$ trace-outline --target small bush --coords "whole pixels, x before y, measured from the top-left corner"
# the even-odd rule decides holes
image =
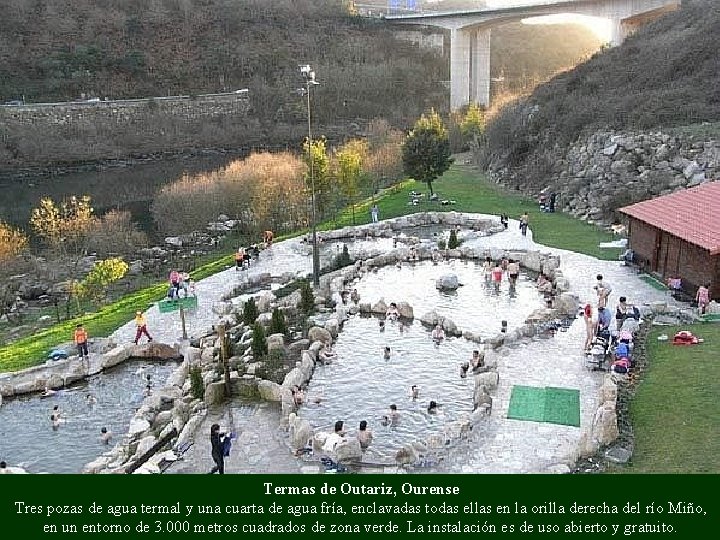
[[[301,312],[308,314],[313,312],[315,307],[314,296],[309,280],[303,280],[303,281],[300,287],[301,297],[298,307]]]
[[[334,265],[335,269],[340,269],[346,267],[352,263],[349,253],[348,249],[347,244],[344,244],[342,252],[336,256],[335,255],[334,261]]]
[[[264,358],[264,365],[255,370],[255,374],[257,377],[275,382],[281,384],[283,381],[287,371],[285,364],[285,355],[283,351],[279,350],[274,350]]]
[[[271,320],[269,333],[272,335],[278,333],[285,335],[288,333],[288,326],[285,317],[284,313],[276,306],[273,311]]]
[[[442,239],[438,239],[437,244],[438,248],[442,250],[446,249],[447,244],[444,238],[440,238]]]
[[[263,328],[259,323],[254,323],[253,329],[251,347],[254,359],[256,361],[267,355],[268,350],[265,332]]]
[[[459,247],[461,242],[458,240],[456,231],[457,230],[453,229],[450,232],[449,239],[447,243],[448,250],[449,249],[455,249]]]
[[[255,303],[254,298],[249,298],[245,303],[243,309],[243,322],[247,325],[253,325],[255,322],[259,314],[259,312]]]
[[[191,385],[191,394],[194,398],[199,399],[204,399],[204,385],[201,368],[198,366],[191,366],[189,372],[190,381]]]

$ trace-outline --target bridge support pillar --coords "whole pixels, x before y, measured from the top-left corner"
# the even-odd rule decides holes
[[[491,31],[489,27],[484,29],[478,29],[473,36],[473,42],[471,64],[471,85],[470,100],[478,104],[487,108],[490,104],[490,63]]]
[[[634,26],[618,18],[610,19],[611,29],[609,44],[612,48],[619,45],[633,32]]]
[[[484,106],[488,106],[490,101],[490,41],[491,33],[490,28],[484,29],[452,29],[450,39],[451,55],[451,93],[450,102],[451,110],[456,110],[468,105],[472,101]]]
[[[471,43],[471,32],[461,29],[452,29],[450,37],[450,78],[451,82],[450,95],[450,107],[453,111],[461,108],[469,103],[470,93],[470,65]]]

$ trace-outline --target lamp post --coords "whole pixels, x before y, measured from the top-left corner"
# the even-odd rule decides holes
[[[315,74],[310,65],[301,65],[300,71],[304,78],[306,83],[305,91],[307,98],[308,143],[308,155],[310,171],[311,189],[311,205],[312,253],[313,283],[316,288],[319,284],[320,269],[319,250],[317,239],[316,195],[315,190],[314,165],[314,161],[312,143],[311,116],[311,86],[320,84],[315,79]]]

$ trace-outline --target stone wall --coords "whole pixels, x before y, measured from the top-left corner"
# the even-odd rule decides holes
[[[491,173],[498,182],[513,185],[523,191],[535,194],[546,185],[559,196],[558,204],[560,209],[582,219],[601,224],[609,224],[615,219],[614,210],[620,207],[720,178],[720,140],[699,140],[689,136],[682,136],[659,132],[638,133],[609,131],[596,133],[580,139],[568,148],[555,148],[554,153],[559,156],[551,166],[545,184],[541,185],[537,177],[522,177],[516,172],[498,163]]]
[[[250,146],[257,143],[259,139],[257,124],[247,116],[251,104],[246,94],[231,93],[196,96],[185,96],[131,100],[38,104],[0,108],[0,170],[21,167],[123,158],[175,152],[187,149]]]

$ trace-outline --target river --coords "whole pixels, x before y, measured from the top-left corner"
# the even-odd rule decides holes
[[[223,167],[241,155],[237,154],[213,154],[194,156],[183,156],[134,164],[96,165],[94,170],[71,172],[63,174],[44,174],[40,172],[32,176],[18,177],[8,174],[0,174],[0,219],[17,226],[26,227],[32,210],[42,197],[50,197],[57,201],[69,195],[90,195],[97,215],[101,215],[111,209],[130,210],[133,219],[143,231],[152,236],[157,232],[150,211],[150,206],[158,190],[186,174],[192,174],[211,171]]]

